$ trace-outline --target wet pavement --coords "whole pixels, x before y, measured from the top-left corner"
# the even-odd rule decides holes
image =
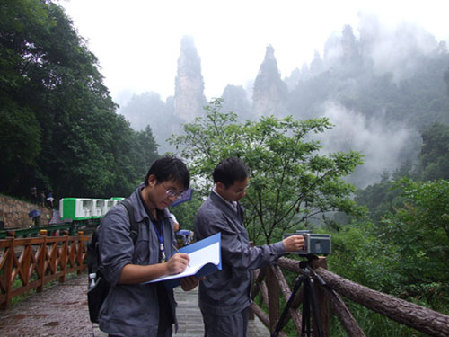
[[[90,323],[87,304],[87,274],[82,274],[66,281],[66,282],[45,288],[41,293],[35,293],[13,305],[7,310],[0,310],[0,337],[56,336],[79,337],[77,336],[107,337],[107,335],[99,330],[97,325]],[[177,314],[179,325],[179,331],[173,334],[174,337],[203,337],[204,333],[201,314],[197,306],[197,289],[186,293],[178,288],[175,291],[175,297],[178,303]],[[269,336],[268,330],[257,318],[249,323],[248,337]]]
[[[186,292],[181,290],[180,288],[175,288],[175,297],[178,304],[177,311],[177,316],[179,328],[178,332],[173,334],[173,337],[204,337],[204,328],[201,314],[197,304],[198,289],[197,288],[191,291]],[[249,321],[247,337],[259,337],[270,336],[268,330],[260,321],[257,316],[255,319]]]
[[[86,274],[82,274],[74,278],[69,279],[64,282],[50,287],[46,287],[41,293],[34,293],[21,301],[13,305],[7,310],[0,311],[0,336],[7,337],[44,336],[107,336],[99,332],[98,328],[92,325],[89,319],[87,304],[87,278]]]

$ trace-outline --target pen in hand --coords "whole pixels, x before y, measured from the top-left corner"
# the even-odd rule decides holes
[[[173,244],[172,243],[172,248],[178,253],[180,253],[176,246]],[[188,267],[190,267],[190,263],[188,263]]]

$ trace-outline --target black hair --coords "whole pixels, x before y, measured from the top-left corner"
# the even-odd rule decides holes
[[[241,159],[237,157],[231,157],[221,161],[216,167],[213,173],[213,178],[215,183],[219,182],[223,183],[226,188],[230,187],[234,182],[239,181],[239,182],[244,180],[249,176],[248,169]]]
[[[189,186],[190,175],[186,165],[178,158],[174,156],[168,155],[160,158],[155,161],[151,166],[145,177],[145,186],[149,185],[148,184],[148,177],[152,174],[156,177],[157,183],[161,183],[167,181],[175,181],[180,183],[184,188],[184,190],[188,190]]]

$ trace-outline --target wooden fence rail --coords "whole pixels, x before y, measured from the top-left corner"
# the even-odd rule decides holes
[[[441,337],[449,335],[449,316],[386,294],[373,290],[341,277],[328,271],[325,258],[320,258],[311,263],[316,298],[320,309],[321,337],[330,337],[329,320],[331,312],[336,315],[349,337],[365,336],[340,295],[368,308],[395,321],[413,328],[428,335]],[[267,315],[258,304],[252,302],[252,310],[273,333],[280,318],[279,301],[279,288],[287,302],[292,293],[287,283],[281,269],[292,271],[298,275],[304,274],[306,271],[300,267],[299,261],[280,257],[276,266],[272,266],[264,269],[255,271],[254,276],[255,281],[252,289],[253,296],[261,294],[262,302],[269,308]],[[293,321],[297,331],[298,336],[302,336],[302,315],[297,311],[304,298],[304,293],[302,288],[295,296],[290,307],[289,314]],[[318,330],[314,319],[313,337],[318,336]],[[282,330],[277,336],[285,336]]]
[[[39,293],[48,282],[56,280],[60,282],[64,282],[67,274],[76,272],[78,274],[82,272],[87,268],[84,262],[87,246],[87,242],[90,238],[81,232],[75,236],[47,236],[44,230],[40,237],[26,238],[19,238],[9,237],[0,241],[0,309],[8,309],[11,299],[35,288]]]
[[[0,241],[0,309],[8,309],[11,299],[33,289],[40,292],[48,282],[56,280],[64,283],[67,273],[81,273],[87,268],[84,262],[89,236],[81,234],[74,236],[43,236],[31,238],[18,238],[10,237]],[[362,286],[328,271],[325,257],[311,262],[312,274],[320,315],[322,337],[330,337],[329,322],[331,313],[336,315],[349,337],[366,336],[343,301],[342,296],[400,323],[432,336],[449,336],[449,316],[437,312]],[[286,301],[291,297],[292,291],[289,287],[281,269],[292,271],[298,276],[307,272],[299,266],[299,261],[280,257],[276,265],[255,271],[252,292],[253,297],[260,293],[262,301],[268,308],[268,315],[257,303],[252,303],[251,309],[273,333],[280,318],[280,309],[279,295],[282,294]],[[304,292],[301,288],[291,302],[289,317],[293,320],[298,336],[302,335],[302,317],[298,309],[304,300]],[[313,336],[318,336],[315,316]],[[278,336],[286,336],[281,330]]]

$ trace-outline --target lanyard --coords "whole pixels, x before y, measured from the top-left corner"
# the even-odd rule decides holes
[[[163,223],[161,223],[161,228],[160,226],[161,231],[160,233],[155,223],[154,221],[153,224],[156,233],[158,237],[159,243],[160,252],[162,257],[162,261],[160,262],[164,262],[166,261],[166,257],[164,248],[163,227]]]
[[[139,192],[139,196],[142,203],[149,218],[150,218],[150,222],[152,222],[159,241],[159,249],[161,257],[161,262],[165,262],[166,258],[163,241],[164,241],[163,236],[163,221],[159,224],[161,224],[160,230],[161,228],[161,230],[160,234],[159,231],[156,225],[156,221],[151,210],[145,203],[141,194]],[[151,243],[150,241],[149,248],[150,253],[151,251]]]

